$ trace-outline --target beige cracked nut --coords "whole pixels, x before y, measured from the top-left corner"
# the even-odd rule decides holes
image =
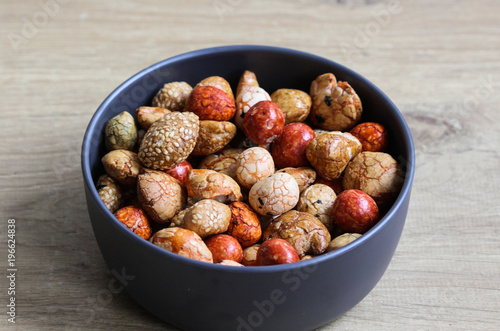
[[[312,122],[319,128],[332,131],[347,131],[353,128],[357,124],[361,117],[362,111],[362,104],[360,98],[351,86],[347,82],[337,81],[336,77],[331,73],[326,73],[319,76],[311,83],[310,92],[312,100],[312,105],[309,117]]]
[[[309,213],[321,221],[330,232],[333,229],[334,225],[332,214],[332,209],[336,196],[334,190],[329,186],[322,184],[313,184],[301,193],[297,206],[298,211]]]
[[[218,76],[211,76],[204,79],[198,83],[195,87],[195,88],[199,86],[212,86],[217,88],[220,89],[225,92],[234,100],[234,95],[230,85],[228,81],[222,77]]]
[[[311,168],[307,167],[296,167],[298,168],[291,167],[287,167],[279,170],[276,172],[284,172],[289,174],[293,176],[297,182],[299,187],[299,191],[302,192],[313,183],[315,182],[317,176],[315,170]]]
[[[356,233],[345,233],[343,234],[338,236],[333,239],[330,243],[327,249],[327,252],[330,252],[345,246],[348,244],[361,237],[363,235]]]
[[[244,266],[256,266],[257,264],[257,252],[260,247],[260,244],[255,244],[253,245],[248,247],[243,250],[243,258],[241,262]]]
[[[111,177],[106,174],[99,176],[96,184],[96,188],[101,199],[107,208],[113,213],[123,206],[124,202],[123,191],[119,184]]]
[[[319,176],[329,180],[333,180],[342,174],[347,165],[355,156],[361,152],[362,148],[361,144],[357,138],[346,132],[332,131],[320,135],[310,142],[306,149],[306,156],[309,161],[317,172]]]
[[[235,123],[238,128],[243,129],[243,119],[248,111],[256,104],[261,101],[271,101],[270,95],[262,88],[258,86],[245,86],[242,90],[236,97],[236,112],[234,118]]]
[[[404,176],[396,160],[389,154],[382,152],[370,152],[366,151],[358,154],[349,164],[345,170],[343,180],[343,185],[345,189],[358,189],[370,195],[375,201],[379,207],[384,207],[391,203],[399,192],[404,179]]]
[[[143,106],[136,109],[136,115],[139,123],[142,128],[146,130],[150,128],[153,123],[171,111],[165,108]]]
[[[264,233],[263,238],[264,241],[274,238],[280,238],[285,240],[293,246],[299,256],[302,257],[309,254],[313,254],[317,255],[323,253],[327,248],[331,240],[331,236],[327,228],[315,217],[308,213],[291,210],[272,221]]]
[[[101,161],[107,174],[117,181],[121,184],[128,186],[132,186],[136,184],[138,175],[142,167],[141,163],[137,154],[131,151],[125,150],[119,149],[121,150],[114,150],[109,152],[102,157]]]
[[[209,263],[213,263],[213,258],[211,252],[199,235],[192,231],[176,227],[168,227],[170,228],[165,228],[155,233],[150,240],[153,244],[166,250],[185,257]]]
[[[246,87],[253,86],[258,87],[259,85],[256,76],[252,71],[247,70],[246,69],[240,77],[237,87],[236,93],[236,97],[241,94],[241,91]]]
[[[235,136],[237,131],[236,127],[233,123],[226,121],[201,120],[200,123],[199,133],[195,147],[190,155],[207,155],[218,152],[226,146]]]
[[[119,149],[130,150],[134,149],[138,138],[137,135],[137,129],[134,118],[130,113],[124,111],[119,114],[108,121],[105,128],[104,139],[107,150],[115,150]]]
[[[184,82],[173,82],[166,84],[159,90],[155,96],[152,101],[152,107],[160,107],[168,109],[172,111],[182,111],[193,88],[188,83]]]
[[[280,215],[294,208],[298,201],[300,192],[296,180],[290,175],[286,173],[276,173],[268,177],[262,179],[253,185],[249,193],[249,203],[256,212],[261,215],[275,216]]]
[[[223,203],[228,202],[240,201],[242,198],[240,187],[234,179],[224,174],[212,170],[198,169],[193,169],[188,172],[188,174],[186,183],[187,193],[193,202],[205,199],[213,199]]]
[[[199,134],[199,120],[197,116],[190,112],[180,113],[182,112],[171,112],[166,114],[152,125],[146,133],[142,141],[138,154],[145,167],[158,170],[169,170],[184,161],[190,155],[194,148]]]
[[[236,162],[239,155],[245,150],[241,148],[230,148],[227,147],[222,150],[216,153],[209,155],[202,159],[198,166],[199,169],[204,169],[213,170],[227,175],[236,180]]]
[[[159,223],[168,225],[170,221],[184,206],[186,202],[186,194],[185,190],[179,182],[171,176],[161,171],[147,170],[138,176],[137,188],[138,200],[141,206],[150,218]]]
[[[271,154],[266,149],[259,147],[253,147],[247,149],[240,153],[236,161],[236,177],[238,182],[245,188],[250,189],[254,184],[260,180],[273,174],[275,170],[274,162]]]
[[[303,122],[309,115],[312,103],[311,98],[306,92],[300,90],[294,89],[283,88],[277,90],[271,94],[271,100],[277,104],[282,111],[285,117],[285,125],[294,122]]]

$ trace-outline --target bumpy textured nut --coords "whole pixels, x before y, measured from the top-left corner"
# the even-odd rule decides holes
[[[211,251],[207,247],[203,240],[194,232],[189,230],[176,227],[169,227],[158,231],[152,236],[151,241],[153,244],[173,253],[189,258],[206,262],[213,263],[213,259]]]
[[[186,192],[179,182],[169,175],[160,171],[149,170],[138,175],[137,189],[138,199],[141,206],[151,219],[159,223],[168,224],[173,216],[183,208],[186,201]]]
[[[136,109],[136,115],[139,123],[142,128],[146,130],[150,128],[153,123],[165,115],[165,114],[170,113],[170,110],[164,108],[158,107],[151,107],[143,106]]]
[[[330,243],[327,249],[327,252],[333,251],[342,247],[343,247],[357,239],[361,237],[363,235],[356,233],[345,233],[341,235],[334,238]]]
[[[331,131],[333,132],[323,133],[310,142],[306,150],[306,156],[320,177],[331,180],[341,175],[347,165],[362,149],[361,144],[357,139],[349,133],[344,133],[336,131]]]
[[[195,88],[199,86],[212,86],[220,89],[226,93],[234,100],[234,95],[230,85],[228,81],[222,77],[218,76],[211,76],[204,79],[198,83],[195,87]]]
[[[242,261],[243,254],[243,250],[239,242],[233,237],[229,235],[223,234],[217,234],[207,239],[205,242],[210,251],[212,252],[214,263],[219,263],[223,261],[233,261],[239,263]]]
[[[184,111],[187,112],[192,112],[199,116],[200,120],[228,121],[232,119],[235,113],[235,102],[233,98],[221,89],[211,86],[198,86],[193,90],[188,99]]]
[[[313,123],[321,129],[339,131],[344,131],[349,130],[355,126],[360,119],[362,112],[362,106],[360,98],[351,86],[347,82],[337,81],[335,77],[332,73],[326,73],[319,76],[311,83],[310,94],[312,98],[312,105],[309,117]]]
[[[224,174],[215,171],[202,169],[194,169],[189,171],[186,186],[188,195],[194,202],[204,199],[213,199],[222,202],[229,202],[240,201],[242,198],[240,187],[232,178]]]
[[[237,88],[236,93],[236,97],[238,97],[241,93],[244,88],[252,86],[258,87],[259,85],[256,76],[253,72],[247,70],[246,69],[240,77]]]
[[[242,247],[247,247],[255,244],[260,240],[262,233],[261,225],[259,219],[253,210],[245,202],[234,202],[229,205],[231,212],[231,219],[226,233],[232,236],[238,240]]]
[[[257,252],[256,265],[261,266],[270,265],[285,264],[292,263],[300,261],[299,257],[293,246],[285,240],[278,238],[271,238],[273,239],[266,240],[259,248]]]
[[[293,246],[299,256],[302,257],[308,254],[313,254],[317,255],[323,253],[327,248],[331,240],[330,234],[327,228],[315,217],[308,213],[294,210],[291,210],[272,221],[264,233],[263,238],[264,241],[274,238],[280,238],[285,240]]]
[[[241,263],[245,266],[256,266],[257,264],[257,260],[256,262],[257,256],[257,252],[260,247],[260,244],[256,244],[251,246],[244,249],[243,252],[243,257]]]
[[[311,108],[312,102],[311,97],[305,92],[300,90],[283,88],[277,90],[271,94],[271,100],[277,104],[283,112],[285,117],[285,125],[293,122],[303,122],[308,116]]]
[[[309,165],[305,152],[308,145],[316,136],[313,130],[308,125],[301,123],[291,123],[284,127],[281,135],[273,142],[271,152],[277,168],[292,167],[301,167]]]
[[[306,167],[301,167],[295,168],[291,167],[287,167],[279,170],[276,172],[281,172],[291,174],[297,182],[300,192],[304,191],[308,187],[316,180],[316,171],[310,168]]]
[[[225,147],[235,136],[237,131],[236,127],[233,123],[226,121],[222,121],[202,120],[200,123],[199,133],[196,145],[191,154],[192,155],[208,155],[217,152]]]
[[[273,101],[260,101],[249,109],[243,119],[242,127],[246,137],[256,144],[261,146],[269,144],[276,140],[283,132],[285,121],[283,113],[279,107]]]
[[[245,150],[240,148],[224,148],[224,149],[216,153],[209,155],[202,159],[198,166],[199,169],[204,169],[213,170],[227,175],[236,180],[236,166],[239,155]]]
[[[197,202],[192,206],[186,209],[177,217],[176,222],[182,227],[193,231],[203,238],[208,236],[222,233],[227,230],[231,217],[231,211],[227,205],[210,199],[206,199]]]
[[[238,182],[244,187],[250,189],[254,184],[260,180],[273,174],[275,169],[273,159],[270,153],[266,149],[259,147],[254,147],[247,149],[240,153],[236,161],[236,177]]]
[[[134,206],[127,206],[120,209],[114,213],[114,216],[129,229],[136,234],[142,238],[147,240],[150,238],[152,230],[145,212],[141,208]]]
[[[356,125],[350,132],[354,136],[360,141],[362,145],[363,151],[379,152],[383,152],[387,148],[388,142],[388,132],[381,124],[372,122],[367,122]]]
[[[363,234],[379,221],[379,210],[377,205],[373,199],[369,195],[362,191],[355,189],[347,189],[340,193],[335,200],[332,209],[332,214],[334,222],[345,232],[351,232]]]
[[[153,123],[147,132],[141,144],[138,155],[140,159],[146,167],[158,170],[167,170],[172,168],[184,161],[190,155],[196,144],[199,132],[199,119],[194,113],[188,112],[183,113],[179,112],[172,112],[165,115],[160,119]]]
[[[189,96],[193,89],[188,83],[184,82],[173,82],[166,84],[159,90],[155,96],[152,101],[152,107],[159,107],[168,109],[172,111],[182,111],[184,108],[187,100]]]
[[[272,216],[280,215],[294,208],[298,201],[299,195],[300,194],[298,185],[295,179],[290,175],[286,173],[276,173],[268,177],[261,179],[260,181],[253,185],[249,193],[249,202],[252,207],[258,214]]]
[[[262,88],[258,86],[245,86],[242,90],[236,97],[236,113],[234,119],[235,123],[239,129],[243,129],[243,119],[248,111],[252,107],[256,104],[261,101],[271,101],[271,98],[267,92]]]
[[[136,184],[138,175],[142,167],[139,158],[137,154],[131,151],[125,150],[113,150],[104,155],[101,161],[104,167],[107,174],[120,183],[128,186],[132,186]]]
[[[344,174],[343,183],[344,189],[358,189],[370,195],[379,206],[386,206],[391,203],[399,192],[404,179],[404,177],[397,161],[389,154],[382,152],[362,152],[355,157],[349,164],[346,169]]]
[[[99,176],[96,184],[96,188],[101,199],[107,208],[113,213],[120,208],[121,208],[124,202],[123,191],[119,185],[113,178],[106,174]]]
[[[108,150],[115,150],[120,149],[131,150],[135,147],[137,140],[137,129],[134,118],[129,112],[123,111],[123,112],[109,120],[105,128],[104,141],[105,139],[105,145]]]
[[[329,231],[333,229],[334,224],[332,214],[332,209],[336,196],[334,190],[329,186],[322,184],[314,184],[301,193],[297,207],[298,211],[309,213],[321,221]]]

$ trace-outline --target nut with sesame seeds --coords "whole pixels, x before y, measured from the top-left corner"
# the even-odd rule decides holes
[[[188,83],[184,82],[173,82],[166,84],[159,90],[155,96],[152,101],[152,107],[159,107],[168,109],[172,111],[182,111],[184,108],[187,100],[189,96],[193,89]]]
[[[199,120],[197,116],[190,112],[171,112],[166,114],[160,119],[153,123],[147,132],[141,144],[138,155],[140,159],[146,167],[158,170],[167,170],[172,168],[184,161],[191,153],[195,147],[199,132]]]
[[[253,185],[249,193],[249,202],[253,209],[259,214],[273,216],[279,215],[288,211],[295,207],[299,198],[299,188],[295,179],[289,174],[280,172],[262,179]]]
[[[203,238],[212,235],[223,233],[227,230],[231,217],[231,211],[229,207],[224,204],[211,199],[206,199],[197,202],[192,206],[186,209],[183,215],[181,223],[183,228],[193,231]]]
[[[217,152],[225,147],[234,137],[237,131],[236,127],[233,123],[226,121],[222,121],[202,120],[200,123],[199,133],[196,145],[191,154],[192,155],[208,155]]]
[[[99,176],[96,184],[96,188],[101,199],[107,208],[113,213],[117,210],[122,206],[124,201],[122,188],[119,185],[113,178],[106,174]]]
[[[170,113],[170,110],[164,108],[158,107],[151,107],[143,106],[136,109],[136,115],[139,123],[142,128],[146,130],[150,128],[153,123],[165,115],[165,114]]]
[[[222,202],[229,202],[240,201],[242,198],[241,189],[234,179],[226,175],[215,171],[203,169],[194,169],[189,171],[186,183],[187,192],[189,197],[195,202],[204,199],[213,199]]]
[[[112,150],[102,157],[101,161],[104,167],[107,174],[120,183],[127,186],[134,186],[137,181],[137,177],[142,167],[141,163],[137,154],[131,151],[119,149],[121,150]]]
[[[238,182],[244,187],[250,189],[254,184],[260,180],[273,174],[275,169],[274,162],[271,154],[266,149],[259,147],[253,147],[243,151],[238,157],[236,161],[236,177]]]
[[[189,258],[209,263],[213,263],[213,259],[212,254],[202,239],[194,232],[189,230],[176,227],[169,227],[158,231],[152,236],[151,241],[154,245],[176,254]]]
[[[119,114],[108,121],[105,128],[104,141],[105,139],[105,145],[108,150],[116,150],[118,149],[133,150],[136,144],[138,138],[137,135],[137,129],[134,118],[130,113],[124,111]]]

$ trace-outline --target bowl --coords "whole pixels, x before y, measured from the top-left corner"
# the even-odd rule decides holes
[[[387,269],[401,236],[408,208],[415,164],[414,147],[409,128],[399,110],[379,88],[357,73],[331,60],[300,51],[275,47],[239,45],[198,50],[170,58],[146,68],[124,82],[105,99],[89,122],[82,144],[82,169],[88,212],[97,243],[104,259],[112,273],[132,298],[145,309],[170,324],[184,330],[310,330],[331,322],[360,302],[374,287]],[[216,75],[226,78],[234,89],[243,70],[254,71],[261,86],[269,92],[286,87],[309,91],[310,84],[320,73],[333,72],[339,80],[347,81],[357,92],[363,102],[364,110],[362,121],[378,121],[388,129],[392,137],[390,152],[399,162],[404,172],[404,182],[396,200],[380,221],[363,236],[347,246],[312,259],[291,264],[260,267],[236,267],[212,264],[189,259],[166,251],[137,236],[118,221],[102,202],[95,187],[96,180],[104,171],[100,159],[106,152],[103,145],[103,130],[108,120],[124,110],[134,113],[137,107],[150,104],[153,97],[163,84],[172,81],[185,81],[193,85],[209,76]]]

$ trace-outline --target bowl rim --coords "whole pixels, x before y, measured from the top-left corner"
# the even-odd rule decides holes
[[[415,152],[414,145],[410,130],[402,114],[389,97],[374,84],[366,78],[349,68],[330,59],[302,51],[283,47],[256,45],[232,45],[205,48],[187,52],[162,60],[138,72],[126,80],[113,90],[99,106],[92,116],[85,131],[81,149],[81,165],[84,183],[92,199],[96,202],[98,207],[118,231],[135,241],[146,249],[153,250],[169,259],[173,259],[181,263],[214,271],[217,270],[238,273],[267,273],[282,272],[299,268],[307,268],[328,260],[332,260],[364,244],[389,222],[403,203],[406,196],[410,195],[415,169]],[[113,214],[104,204],[98,194],[92,176],[89,157],[90,151],[94,144],[96,133],[95,128],[105,110],[114,99],[124,90],[138,80],[163,67],[176,62],[217,53],[243,52],[266,52],[303,57],[339,67],[357,80],[362,82],[376,92],[394,111],[397,122],[403,133],[404,147],[408,155],[404,181],[398,196],[393,204],[377,224],[359,238],[349,244],[334,251],[321,254],[311,259],[290,264],[268,266],[238,267],[214,264],[195,260],[165,250],[138,236],[115,218]]]

